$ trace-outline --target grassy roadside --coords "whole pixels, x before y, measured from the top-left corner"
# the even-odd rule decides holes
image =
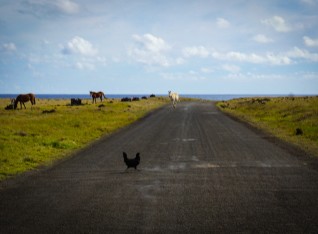
[[[70,100],[37,99],[37,104],[30,109],[31,103],[26,103],[27,109],[17,110],[5,110],[4,108],[10,103],[9,99],[0,99],[0,181],[12,176],[37,167],[40,165],[47,165],[60,158],[64,157],[76,149],[82,148],[90,142],[103,136],[111,134],[118,129],[128,125],[144,116],[151,111],[169,102],[168,98],[148,98],[150,99],[133,102],[121,102],[118,100],[104,100],[103,103],[91,104],[91,100],[83,100],[84,105],[76,106],[69,106]]]
[[[318,96],[312,97],[296,97],[274,98],[244,98],[227,101],[218,102],[217,105],[221,110],[234,116],[281,139],[297,146],[315,156],[318,157]]]

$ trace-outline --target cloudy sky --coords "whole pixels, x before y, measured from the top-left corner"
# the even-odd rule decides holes
[[[318,94],[318,0],[268,0],[264,1],[250,0],[136,0],[130,1],[124,0],[0,0],[0,93],[23,93],[28,92],[61,94],[86,93],[90,90],[103,90],[106,94],[131,93],[166,93],[171,90],[186,94]]]

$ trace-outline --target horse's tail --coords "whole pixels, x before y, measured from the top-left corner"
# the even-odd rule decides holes
[[[32,93],[30,93],[28,94],[31,104],[34,105],[36,104],[35,99],[35,95]]]

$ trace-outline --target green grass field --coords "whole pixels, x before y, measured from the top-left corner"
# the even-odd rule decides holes
[[[318,96],[312,96],[310,97],[296,97],[274,98],[243,98],[217,103],[218,107],[223,111],[235,116],[244,121],[246,121],[253,125],[270,133],[285,141],[290,142],[313,155],[318,157]]]
[[[70,100],[37,99],[36,105],[31,108],[31,103],[26,103],[27,109],[17,110],[5,110],[4,108],[10,103],[9,99],[0,99],[0,180],[1,180],[37,167],[41,165],[48,165],[58,159],[67,156],[73,151],[81,148],[93,141],[103,136],[108,135],[121,128],[128,125],[144,116],[149,112],[169,102],[168,98],[148,98],[150,99],[133,102],[121,102],[118,100],[104,100],[102,103],[92,104],[90,100],[83,100],[83,105],[77,106],[70,106]]]

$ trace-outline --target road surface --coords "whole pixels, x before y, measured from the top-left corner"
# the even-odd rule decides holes
[[[210,102],[189,102],[178,104],[176,109],[167,106],[125,129],[94,144],[49,168],[0,184],[0,233],[238,233],[318,233],[318,180],[317,161],[295,153],[273,142],[269,137],[246,126],[224,115]],[[132,158],[139,151],[142,159],[137,172],[132,168],[126,171],[122,155],[123,150]]]

